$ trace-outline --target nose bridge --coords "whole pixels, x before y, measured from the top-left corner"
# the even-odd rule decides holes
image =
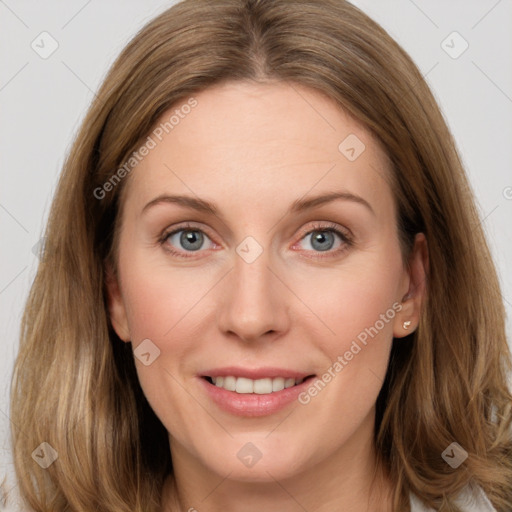
[[[272,258],[271,251],[252,237],[246,237],[236,248],[236,253],[234,257],[234,267],[223,291],[222,310],[219,315],[220,328],[226,333],[231,332],[245,340],[254,340],[269,332],[276,332],[281,331],[285,328],[287,306],[283,295],[282,285],[271,270]]]

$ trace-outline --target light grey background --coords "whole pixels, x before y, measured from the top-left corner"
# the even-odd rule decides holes
[[[5,473],[9,476],[7,488],[15,491],[8,437],[9,421],[8,393],[13,363],[17,349],[21,312],[38,263],[32,249],[40,239],[60,170],[75,133],[106,71],[122,48],[140,27],[174,2],[159,0],[131,1],[93,0],[52,1],[22,0],[0,0],[0,166],[0,297],[1,341],[0,370],[0,480]],[[512,331],[512,237],[510,228],[512,217],[512,0],[354,0],[356,4],[377,21],[408,51],[428,81],[454,134],[479,204],[481,221],[487,233],[500,276],[507,313],[509,341]],[[31,47],[32,41],[41,52],[50,50],[51,38],[39,35],[46,30],[57,42],[58,49],[45,60]],[[465,52],[453,59],[466,45],[470,45]]]

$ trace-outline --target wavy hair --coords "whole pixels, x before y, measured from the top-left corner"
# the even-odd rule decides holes
[[[120,216],[127,176],[99,196],[98,192],[148,136],[163,113],[203,89],[224,81],[279,81],[304,85],[326,94],[376,136],[393,166],[393,188],[404,262],[416,233],[424,232],[428,241],[429,270],[426,299],[418,329],[406,338],[394,341],[385,382],[378,398],[374,440],[379,458],[395,484],[394,511],[409,511],[409,492],[438,511],[455,511],[454,496],[469,483],[479,484],[499,512],[509,511],[512,500],[511,394],[506,381],[512,364],[505,334],[505,314],[496,272],[481,227],[473,196],[451,135],[430,89],[408,54],[376,23],[349,2],[338,0],[183,0],[155,18],[134,37],[112,66],[86,116],[63,167],[46,228],[46,245],[22,317],[20,344],[11,389],[12,438],[16,475],[22,497],[33,511],[156,512],[160,505],[163,480],[173,471],[166,430],[151,409],[139,385],[130,344],[120,341],[109,322],[105,282],[107,261],[115,268]],[[454,471],[440,455],[455,440],[470,454],[462,467]],[[31,452],[44,441],[58,453],[57,461],[44,470],[32,461]]]

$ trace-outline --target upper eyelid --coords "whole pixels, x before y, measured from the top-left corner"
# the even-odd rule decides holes
[[[207,235],[211,239],[212,237],[208,234],[208,230],[202,227],[196,226],[192,224],[187,223],[187,224],[180,226],[175,227],[164,230],[162,234],[162,238],[166,238],[181,231],[199,231]]]
[[[301,231],[301,237],[314,231],[331,231],[335,230],[340,232],[340,233],[350,239],[353,236],[351,230],[346,227],[334,222],[330,221],[313,221],[313,225],[310,226]]]

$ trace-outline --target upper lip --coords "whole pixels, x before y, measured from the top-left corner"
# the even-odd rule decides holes
[[[232,366],[230,367],[226,367],[211,369],[201,373],[201,377],[208,377],[231,376],[248,378],[254,380],[266,378],[275,378],[279,377],[288,378],[303,379],[314,374],[311,372],[302,372],[294,370],[274,367],[246,368]]]

